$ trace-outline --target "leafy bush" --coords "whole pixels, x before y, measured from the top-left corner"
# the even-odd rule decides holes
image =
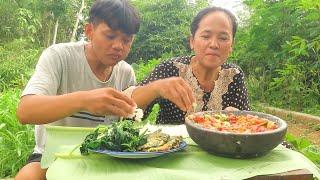
[[[41,27],[39,20],[36,16],[31,9],[32,3],[26,3],[22,5],[24,3],[16,3],[9,1],[1,1],[0,12],[0,19],[3,24],[0,28],[0,35],[1,33],[0,40],[2,42],[10,42],[12,39],[25,37],[29,38],[27,39],[36,40],[34,39],[37,35],[36,31],[37,32]]]
[[[260,76],[255,76],[251,75],[249,79],[248,86],[251,98],[255,101],[266,102],[274,106],[282,107],[288,109],[314,114],[320,116],[319,101],[320,103],[320,71],[319,73],[320,65],[319,57],[320,47],[320,41],[318,37],[311,41],[306,40],[294,36],[292,41],[288,41],[283,47],[281,54],[286,61],[282,64],[279,64],[277,68],[272,71],[272,75],[267,75],[264,73]]]
[[[132,1],[139,11],[141,16],[142,22],[140,30],[135,39],[131,52],[128,57],[128,62],[132,63],[142,59],[146,60],[154,58],[160,58],[165,53],[175,54],[175,56],[179,56],[188,53],[188,37],[190,33],[190,25],[194,15],[201,8],[205,6],[205,1],[199,1],[197,6],[188,5],[186,0],[160,0],[162,1],[154,0],[146,1],[142,0]]]
[[[24,1],[4,1],[2,0],[0,4],[0,20],[3,24],[0,28],[0,42],[11,42],[12,40],[22,38],[32,40],[33,43],[45,47],[50,46],[53,41],[55,25],[58,18],[58,32],[56,38],[56,42],[68,42],[71,38],[73,27],[77,18],[77,13],[79,10],[82,2],[78,0],[52,0],[44,1],[40,0]],[[85,16],[88,14],[88,10],[94,0],[86,0],[85,3],[86,7],[81,15]],[[80,18],[79,32],[81,32],[85,18]]]
[[[33,126],[27,125],[20,125],[16,117],[16,109],[21,91],[18,89],[12,89],[12,90],[0,93],[0,158],[0,179],[9,176],[14,176],[20,168],[24,165],[34,146],[34,135]]]
[[[139,63],[138,64],[134,63],[132,65],[133,69],[134,68],[137,81],[139,82],[143,80],[146,76],[148,76],[151,72],[156,66],[157,65],[163,60],[160,59],[151,59],[146,63],[142,62],[144,61],[139,61]]]
[[[27,40],[17,39],[10,43],[0,46],[0,92],[6,89],[18,87],[18,88],[22,88],[28,80],[32,73],[36,63],[38,59],[41,48],[37,47],[33,47],[31,43]]]
[[[237,55],[235,59],[247,72],[259,75],[268,70],[271,75],[272,71],[280,65],[286,62],[290,55],[286,53],[282,57],[280,53],[283,49],[282,47],[287,41],[291,41],[293,36],[303,37],[305,39],[315,39],[318,35],[320,24],[320,18],[319,9],[320,3],[310,0],[282,1],[264,1],[246,0],[244,3],[248,5],[252,12],[248,22],[242,24],[246,25],[240,28],[236,38],[235,50]],[[261,67],[260,72],[252,71],[252,68]]]
[[[244,2],[251,8],[252,12],[251,16],[244,26],[239,29],[236,39],[232,60],[241,66],[248,76],[248,86],[250,98],[253,101],[265,102],[273,106],[320,115],[319,111],[320,93],[320,61],[319,57],[320,53],[320,38],[319,34],[320,20],[320,2],[308,0],[286,1],[262,1],[248,0]]]

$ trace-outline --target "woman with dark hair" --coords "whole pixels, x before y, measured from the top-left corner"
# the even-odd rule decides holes
[[[247,91],[244,81],[244,72],[237,66],[226,62],[231,53],[237,28],[236,18],[227,10],[217,7],[208,7],[199,12],[193,20],[191,28],[190,46],[194,53],[192,56],[185,56],[173,58],[158,65],[149,76],[139,84],[139,86],[129,88],[132,94],[131,97],[135,100],[139,107],[144,108],[146,116],[150,113],[153,105],[157,103],[161,106],[156,122],[163,124],[183,124],[186,114],[199,111],[214,110],[221,110],[225,109],[230,110],[249,110]],[[197,105],[195,108],[193,104]]]

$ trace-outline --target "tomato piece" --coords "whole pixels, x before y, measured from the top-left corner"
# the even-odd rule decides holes
[[[231,114],[229,115],[228,116],[229,122],[233,124],[237,122],[237,119],[235,115]]]
[[[197,123],[201,123],[205,122],[205,119],[203,117],[197,116],[194,118],[194,121]]]
[[[262,132],[266,131],[266,128],[264,126],[260,126],[257,128],[257,132]]]

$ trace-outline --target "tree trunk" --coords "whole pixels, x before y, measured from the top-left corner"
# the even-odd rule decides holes
[[[76,34],[78,27],[79,22],[82,15],[82,11],[84,10],[85,6],[85,2],[86,1],[82,0],[81,6],[79,12],[77,13],[77,17],[76,22],[73,29],[72,35],[70,41],[75,41],[76,37]]]
[[[52,23],[48,23],[47,28],[48,28],[48,32],[47,36],[48,35],[46,44],[45,48],[46,47],[50,46],[51,36],[51,25],[50,24]]]
[[[59,23],[59,17],[58,17],[55,24],[54,32],[53,43],[51,44],[56,44],[56,40],[58,27]]]

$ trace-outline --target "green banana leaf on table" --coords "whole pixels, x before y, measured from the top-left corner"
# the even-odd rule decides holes
[[[315,177],[320,178],[320,170],[309,160],[300,153],[290,150],[280,145],[268,154],[260,158],[246,159],[234,159],[221,157],[210,154],[201,149],[189,138],[186,139],[188,146],[185,150],[150,159],[120,159],[101,154],[91,154],[88,156],[81,156],[77,147],[83,140],[87,134],[94,130],[92,128],[64,127],[46,126],[47,134],[47,142],[45,152],[42,157],[41,164],[43,168],[48,168],[47,175],[47,180],[56,179],[116,179],[130,177],[130,179],[225,179],[244,179],[259,175],[280,173],[298,169],[308,169]],[[69,153],[76,148],[72,154]]]

